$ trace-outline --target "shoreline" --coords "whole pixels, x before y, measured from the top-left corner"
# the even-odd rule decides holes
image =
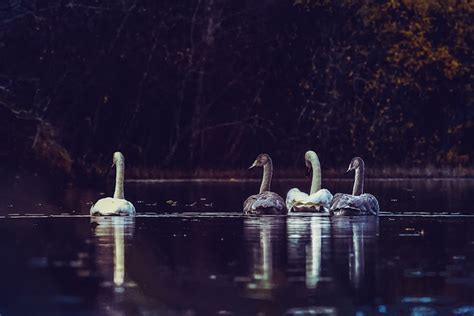
[[[158,179],[148,178],[149,179],[141,178],[131,178],[123,180],[128,183],[175,183],[198,182],[221,183],[243,183],[252,182],[259,183],[262,179],[252,178],[244,178],[240,179],[230,178],[226,179],[198,178],[162,178]],[[428,180],[435,181],[474,181],[474,177],[452,178],[454,177],[434,178],[424,178],[421,177],[417,178],[366,178],[366,181],[373,182],[419,181],[424,181]],[[274,182],[308,182],[308,180],[304,178],[281,178],[277,179],[273,179]],[[354,180],[350,178],[327,178],[323,181],[332,182],[353,182]]]
[[[232,169],[225,170],[207,169],[186,170],[153,168],[138,168],[130,167],[126,169],[126,177],[127,181],[142,180],[169,180],[176,181],[180,180],[203,181],[221,180],[228,181],[260,181],[262,174],[262,170]],[[474,179],[474,167],[450,167],[436,168],[432,166],[426,167],[396,167],[370,168],[366,169],[365,175],[367,180],[389,179]],[[286,168],[274,170],[273,181],[285,180],[296,181],[311,178],[305,175],[305,168]],[[348,180],[353,181],[353,173],[346,174],[344,169],[338,169],[330,168],[322,170],[321,175],[324,180],[343,181]]]

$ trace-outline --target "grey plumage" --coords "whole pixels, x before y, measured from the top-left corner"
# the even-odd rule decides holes
[[[244,202],[243,206],[244,214],[267,215],[283,215],[288,213],[288,211],[285,202],[282,197],[275,193],[270,191],[270,187],[273,173],[273,164],[269,154],[259,154],[256,159],[249,169],[256,167],[263,167],[263,173],[262,182],[260,187],[259,194],[253,195],[247,198]]]
[[[351,160],[347,172],[355,169],[355,179],[352,194],[337,193],[333,198],[330,207],[330,214],[333,215],[345,216],[366,215],[373,215],[377,216],[379,212],[379,205],[377,199],[371,194],[364,193],[364,178],[365,164],[362,158],[356,157]]]
[[[333,197],[330,208],[330,213],[334,215],[378,215],[379,211],[379,205],[377,199],[371,194],[364,194],[357,196],[348,194],[338,193]]]
[[[282,215],[287,214],[288,210],[282,197],[275,193],[270,191],[266,191],[261,193],[251,196],[246,199],[243,204],[243,209],[245,214],[266,215]]]

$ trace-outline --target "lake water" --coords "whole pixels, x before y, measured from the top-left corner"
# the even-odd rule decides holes
[[[367,191],[377,195],[383,212],[380,218],[333,218],[308,214],[283,216],[245,217],[240,214],[242,201],[258,189],[258,182],[219,181],[215,182],[126,182],[126,197],[135,204],[138,212],[137,218],[90,218],[87,214],[92,201],[113,190],[100,187],[83,189],[70,186],[55,186],[37,179],[12,179],[1,184],[0,221],[0,249],[3,255],[0,265],[0,315],[391,315],[474,315],[474,180],[379,180],[366,182]],[[274,182],[273,190],[282,193],[294,186],[307,189],[307,182],[287,181]],[[351,181],[323,181],[332,192],[350,192]]]

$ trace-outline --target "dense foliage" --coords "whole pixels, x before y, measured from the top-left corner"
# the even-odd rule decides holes
[[[8,0],[0,5],[0,156],[10,162],[32,157],[66,171],[87,169],[110,160],[111,152],[120,149],[137,164],[145,166],[204,167],[231,168],[246,165],[260,152],[268,152],[283,165],[300,164],[304,151],[311,148],[319,152],[326,165],[346,164],[356,153],[376,165],[468,164],[472,162],[474,119],[473,73],[474,5],[468,0],[340,1],[318,0],[275,1],[238,1],[216,0],[179,1],[125,0],[117,1],[69,0]]]

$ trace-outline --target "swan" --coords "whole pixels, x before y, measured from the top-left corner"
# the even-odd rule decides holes
[[[331,201],[333,196],[328,189],[321,189],[321,171],[319,158],[314,151],[307,151],[305,154],[305,163],[307,168],[313,171],[310,193],[309,195],[301,191],[297,188],[290,189],[286,198],[286,205],[289,211],[305,211],[328,212]]]
[[[365,164],[361,157],[354,157],[351,161],[347,171],[355,170],[355,178],[352,195],[350,194],[337,193],[332,200],[330,207],[330,212],[334,215],[373,215],[377,216],[379,212],[379,205],[377,199],[372,194],[363,193],[364,189],[364,174]]]
[[[255,214],[276,215],[287,214],[288,210],[282,197],[275,193],[270,191],[270,187],[273,170],[272,160],[268,154],[260,154],[249,168],[250,169],[256,167],[263,167],[263,175],[259,193],[251,196],[246,199],[243,204],[243,209],[245,214]]]
[[[125,162],[123,154],[119,152],[115,152],[113,155],[113,164],[112,166],[116,165],[116,175],[115,190],[113,198],[109,197],[103,198],[99,200],[91,207],[90,212],[91,216],[97,215],[101,216],[106,215],[135,215],[135,209],[134,205],[130,202],[124,199],[124,189],[123,185],[124,179],[124,172]]]

